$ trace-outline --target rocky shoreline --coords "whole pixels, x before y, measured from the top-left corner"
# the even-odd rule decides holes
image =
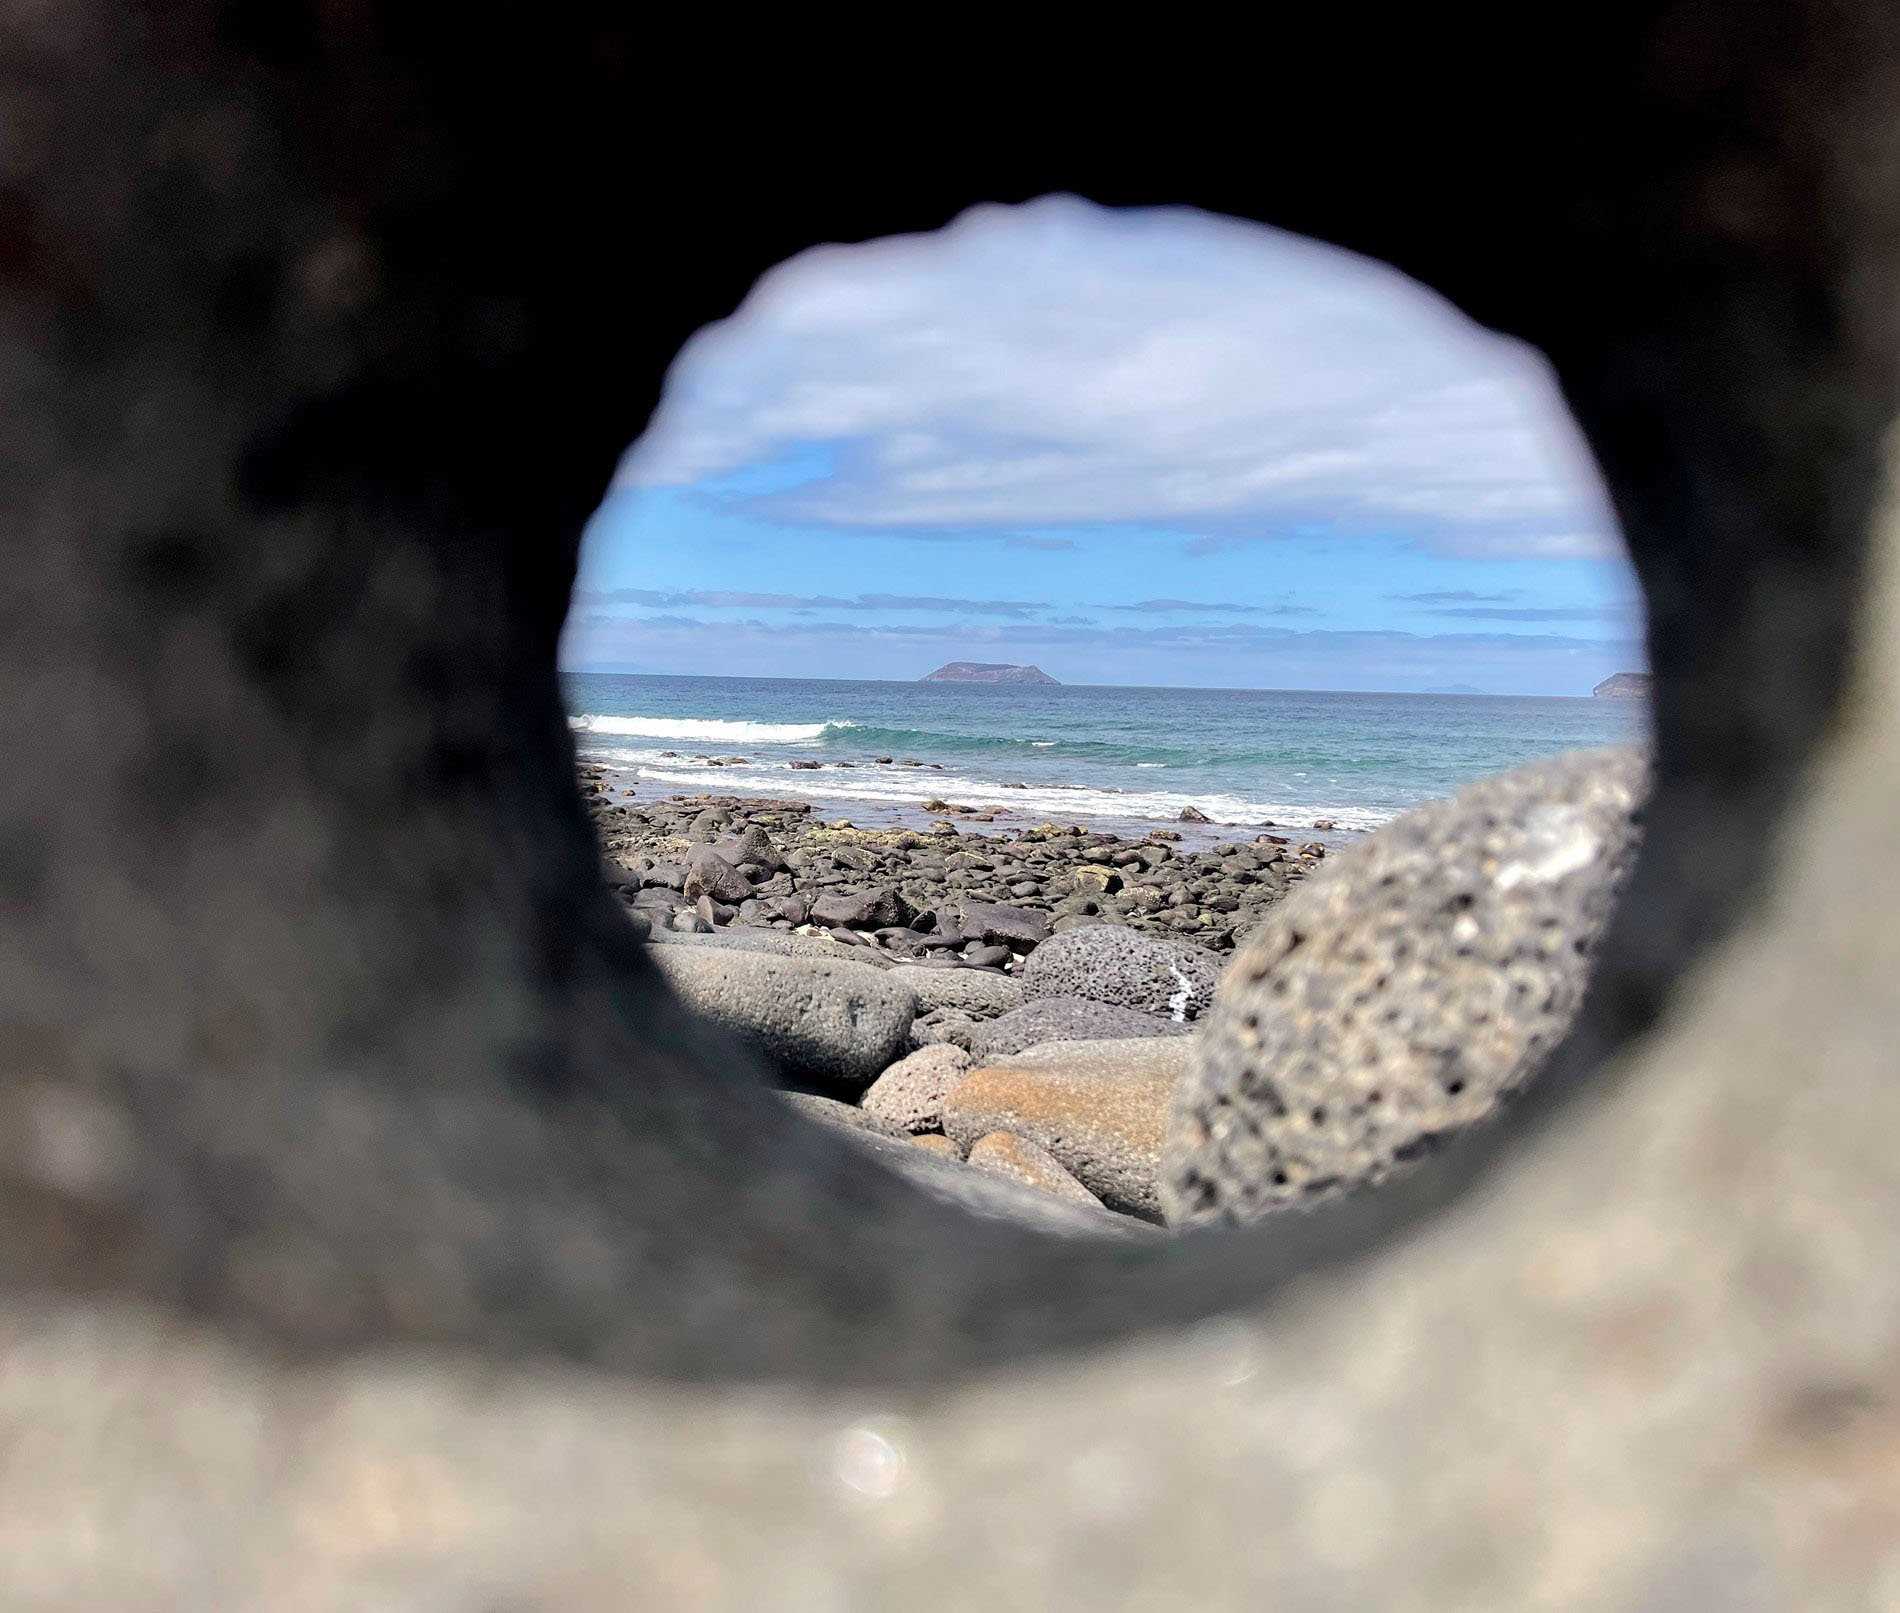
[[[823,819],[810,801],[707,794],[644,799],[614,769],[583,764],[578,781],[600,838],[609,878],[656,928],[703,933],[732,926],[824,933],[846,944],[873,946],[899,962],[950,952],[974,966],[1007,967],[1048,936],[1094,924],[1120,924],[1225,952],[1328,853],[1322,841],[1265,831],[1248,840],[1189,847],[1180,830],[1161,827],[1133,836],[1050,822],[985,832],[999,815],[929,798],[919,806],[942,813],[929,830],[860,826],[847,819]],[[992,909],[965,921],[976,926],[964,935],[955,917],[970,907]]]
[[[1052,823],[985,833],[945,816],[927,833],[820,820],[809,801],[704,795],[645,800],[614,770],[583,764],[578,781],[599,838],[605,877],[671,988],[694,1011],[751,1047],[806,1118],[844,1130],[931,1191],[966,1208],[1076,1234],[1151,1235],[1157,1225],[1261,1213],[1377,1177],[1439,1138],[1490,1113],[1560,1034],[1635,843],[1642,765],[1635,753],[1595,751],[1520,770],[1412,814],[1328,863],[1326,846],[1275,834],[1192,849],[1168,828],[1133,836]],[[1376,1030],[1358,1027],[1352,1008],[1409,981]],[[1285,1043],[1274,1072],[1253,1070],[1262,1041]],[[1437,948],[1444,966],[1428,977],[1406,960]],[[1278,1087],[1289,1069],[1309,1069],[1311,1092]],[[1229,1095],[1199,1091],[1217,1079],[1237,1084]]]

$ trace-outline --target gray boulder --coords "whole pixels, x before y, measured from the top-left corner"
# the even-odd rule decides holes
[[[1197,1039],[1198,1054],[1172,1119],[1164,1184],[1169,1219],[1176,1222],[1240,1221],[1383,1178],[1404,1160],[1485,1117],[1529,1079],[1569,1026],[1587,983],[1594,946],[1635,855],[1646,780],[1638,752],[1576,752],[1473,785],[1450,800],[1418,809],[1326,864],[1269,915],[1236,956]]]
[[[967,1150],[995,1131],[1010,1131],[1041,1146],[1108,1207],[1154,1220],[1162,1219],[1158,1180],[1173,1094],[1189,1066],[1189,1038],[1144,1038],[1050,1044],[974,1070],[954,1087],[942,1107],[944,1133]]]
[[[810,921],[817,924],[854,929],[876,929],[907,924],[914,911],[897,890],[887,887],[877,887],[868,890],[849,892],[829,891],[810,904]]]
[[[737,835],[723,838],[715,843],[715,848],[724,859],[736,866],[751,864],[770,870],[777,870],[785,866],[783,857],[771,840],[764,828],[756,824],[750,824]]]
[[[724,904],[735,904],[750,897],[750,885],[738,868],[721,856],[713,846],[696,844],[688,854],[683,892],[689,901],[707,897]]]
[[[1196,1019],[1211,1004],[1223,962],[1219,956],[1188,943],[1152,937],[1116,924],[1067,930],[1036,948],[1021,970],[1022,991],[1029,1000],[1070,995],[1179,1021]]]
[[[954,1008],[938,1008],[922,1014],[913,1022],[911,1037],[913,1047],[920,1048],[935,1045],[950,1045],[969,1051],[980,1022],[967,1012]]]
[[[684,864],[668,861],[660,861],[653,864],[642,876],[643,887],[662,887],[677,892],[682,890],[688,872]]]
[[[1189,1033],[1186,1025],[1079,997],[1052,997],[1038,999],[976,1027],[971,1037],[970,1050],[978,1062],[1009,1056],[1035,1045],[1048,1042],[1181,1036]]]
[[[1024,986],[1015,979],[977,969],[904,965],[893,970],[893,976],[916,992],[921,1010],[927,1013],[938,1008],[954,1008],[975,1018],[991,1018],[1022,1006],[1025,1000]]]
[[[971,1067],[970,1053],[947,1042],[919,1048],[892,1065],[869,1086],[861,1101],[862,1110],[908,1133],[922,1133],[940,1130],[943,1098]]]
[[[701,811],[694,819],[687,831],[686,839],[697,844],[711,844],[731,822],[731,812],[722,809],[708,808]]]
[[[961,929],[966,938],[1005,946],[1026,947],[1038,945],[1049,937],[1050,916],[1046,912],[998,903],[971,902],[962,907],[960,918]]]
[[[883,973],[846,959],[792,956],[690,944],[654,946],[648,954],[677,995],[692,1009],[751,1044],[770,1062],[789,1074],[857,1085],[867,1084],[906,1051],[917,1002],[909,989],[890,983]]]

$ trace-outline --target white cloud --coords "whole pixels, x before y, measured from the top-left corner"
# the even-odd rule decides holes
[[[756,500],[780,519],[848,528],[967,530],[1130,522],[1264,538],[1293,527],[1413,534],[1444,552],[1488,556],[1611,555],[1619,549],[1595,472],[1539,354],[1477,326],[1391,267],[1286,233],[1181,209],[1116,212],[1064,196],[1017,207],[976,207],[940,233],[809,251],[768,273],[734,317],[700,333],[680,356],[653,427],[630,454],[622,475],[637,485],[683,485],[770,460],[805,442],[831,445],[833,474]]]

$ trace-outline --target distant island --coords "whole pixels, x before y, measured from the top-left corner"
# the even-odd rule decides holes
[[[1625,672],[1613,675],[1597,684],[1592,691],[1593,697],[1618,699],[1648,699],[1652,691],[1652,679],[1650,674]]]
[[[1058,681],[1034,666],[956,661],[944,665],[919,680],[923,682],[957,682],[966,683],[1058,685]]]

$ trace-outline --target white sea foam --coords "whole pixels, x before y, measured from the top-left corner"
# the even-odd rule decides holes
[[[695,792],[793,797],[863,803],[886,808],[919,808],[925,799],[936,798],[977,807],[1009,807],[1014,820],[1110,818],[1127,821],[1173,821],[1185,806],[1193,805],[1218,823],[1304,825],[1320,817],[1330,818],[1340,829],[1370,829],[1390,819],[1390,812],[1350,807],[1316,807],[1252,800],[1233,794],[1101,789],[1071,784],[1033,784],[1024,790],[947,771],[869,766],[796,770],[774,765],[712,767],[633,748],[594,747],[593,760],[633,767],[642,780]]]
[[[847,729],[858,725],[846,720],[811,724],[790,724],[704,718],[666,719],[587,714],[570,718],[571,727],[584,734],[680,741],[755,745],[805,743],[821,738],[828,728]]]

